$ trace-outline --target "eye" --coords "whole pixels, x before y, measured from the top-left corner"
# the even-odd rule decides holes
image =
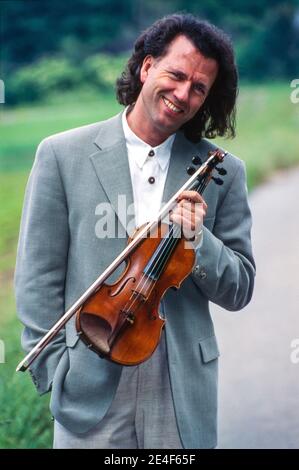
[[[193,88],[194,90],[197,94],[205,96],[206,95],[206,91],[204,87],[202,85],[198,84],[194,84]]]
[[[182,73],[178,71],[169,70],[168,72],[170,75],[172,79],[177,80],[183,80],[185,79],[185,75]]]
[[[173,72],[171,71],[169,72],[172,77],[173,78],[177,80],[181,79],[180,78],[178,73],[177,72]]]

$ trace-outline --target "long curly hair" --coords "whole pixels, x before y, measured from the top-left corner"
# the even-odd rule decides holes
[[[238,75],[234,57],[233,47],[229,38],[225,33],[213,25],[190,14],[172,14],[158,20],[138,37],[134,45],[134,50],[124,70],[116,83],[117,102],[126,106],[135,103],[141,90],[140,72],[144,59],[148,55],[158,58],[166,56],[169,43],[179,34],[185,35],[206,58],[212,58],[218,62],[218,74],[204,103],[194,117],[182,126],[186,137],[193,142],[199,141],[202,137],[213,138],[220,136],[235,137],[235,117],[236,111],[235,107],[238,90]]]

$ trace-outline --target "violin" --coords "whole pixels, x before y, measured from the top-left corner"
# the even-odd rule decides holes
[[[128,366],[142,363],[152,355],[158,345],[165,322],[159,313],[159,304],[166,291],[171,287],[177,289],[192,270],[195,262],[195,251],[191,242],[181,236],[181,227],[174,223],[164,223],[163,219],[175,205],[180,194],[186,190],[196,191],[201,195],[211,180],[218,184],[222,184],[223,180],[213,176],[215,168],[221,176],[226,174],[226,169],[217,167],[228,153],[218,149],[209,153],[209,157],[203,165],[198,157],[193,157],[193,164],[201,164],[200,168],[188,167],[187,171],[191,176],[188,180],[164,206],[155,220],[139,228],[124,250],[57,322],[23,360],[17,367],[16,371],[25,371],[53,338],[74,315],[76,316],[76,329],[81,340],[92,350],[100,356],[117,363]],[[124,261],[126,266],[116,281],[109,285],[106,281]]]

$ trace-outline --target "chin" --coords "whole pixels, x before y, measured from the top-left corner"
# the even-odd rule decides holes
[[[169,132],[173,133],[180,128],[181,124],[175,123],[171,121],[171,119],[163,117],[164,118],[159,119],[156,121],[157,127],[161,130],[165,130],[165,132]]]
[[[157,128],[161,134],[168,136],[176,132],[179,128],[176,126],[165,125],[161,124],[162,125],[158,125]]]

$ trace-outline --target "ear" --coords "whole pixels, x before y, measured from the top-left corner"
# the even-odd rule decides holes
[[[144,59],[141,67],[140,74],[140,80],[143,85],[148,75],[149,70],[153,64],[154,60],[153,56],[149,55],[147,55]]]

